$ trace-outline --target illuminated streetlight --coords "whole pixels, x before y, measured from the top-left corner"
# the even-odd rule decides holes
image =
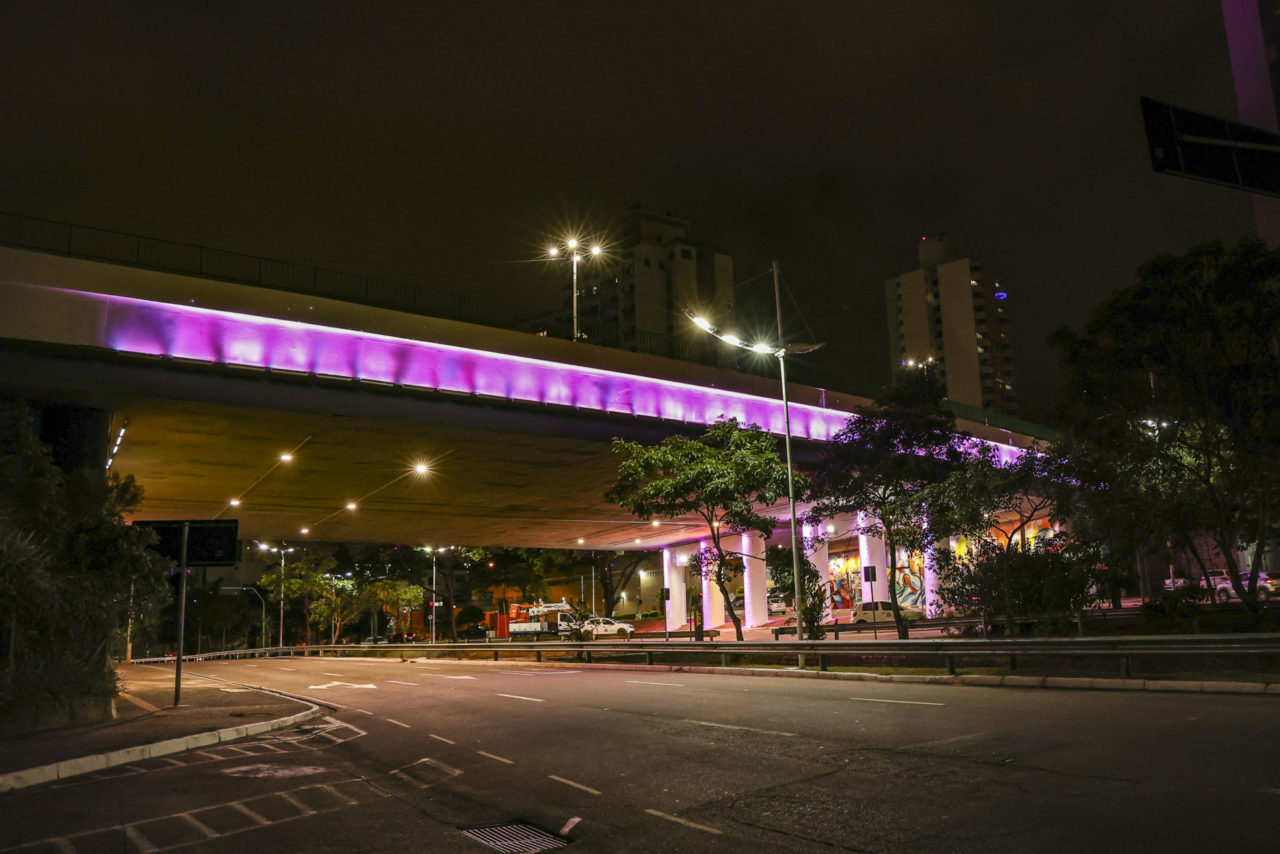
[[[279,455],[279,460],[282,462],[290,462],[294,459],[292,453],[285,452]]]
[[[229,500],[229,505],[233,507],[240,506],[241,502],[240,498],[233,498]]]
[[[346,510],[353,511],[357,509],[356,503],[352,502],[348,502],[346,505]]]
[[[578,294],[578,270],[579,262],[584,256],[579,250],[580,244],[578,239],[572,237],[563,241],[564,248],[568,250],[572,263],[572,340],[578,341],[580,336],[579,329]],[[547,257],[554,259],[559,258],[561,254],[561,246],[553,244],[547,248]],[[591,257],[598,257],[604,252],[602,247],[598,242],[592,244],[588,251]]]
[[[801,605],[800,560],[798,545],[796,508],[792,457],[789,406],[785,368],[785,357],[811,352],[823,344],[785,344],[782,323],[778,264],[775,260],[772,265],[778,333],[777,345],[761,342],[748,345],[735,335],[720,331],[708,319],[688,314],[692,322],[701,329],[733,346],[761,354],[774,355],[779,361],[781,390],[784,413],[784,443],[786,458],[794,589],[797,632],[797,641],[803,637]]]

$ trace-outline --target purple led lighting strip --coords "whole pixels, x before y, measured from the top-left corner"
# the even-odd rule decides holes
[[[463,393],[522,402],[705,425],[727,416],[780,435],[784,432],[784,413],[780,399],[527,357],[239,313],[70,290],[42,288],[95,313],[98,340],[84,343],[127,353],[394,384],[410,388]],[[792,437],[826,441],[842,428],[851,413],[799,403],[790,404]],[[1017,448],[997,443],[1003,454],[1017,455]]]

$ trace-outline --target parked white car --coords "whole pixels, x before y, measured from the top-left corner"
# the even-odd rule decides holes
[[[787,608],[785,601],[779,597],[769,597],[767,601],[767,610],[769,615],[782,614],[786,612]]]
[[[892,623],[894,619],[891,602],[864,602],[857,602],[850,611],[850,618],[853,623],[884,622]],[[900,610],[907,621],[923,619],[925,615],[923,611],[914,607],[900,606]]]
[[[598,617],[585,620],[583,626],[584,630],[590,631],[594,637],[606,637],[611,635],[629,639],[635,632],[634,624],[617,621],[611,618]]]

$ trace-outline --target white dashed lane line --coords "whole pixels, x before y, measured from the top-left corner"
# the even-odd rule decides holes
[[[550,779],[586,792],[593,795],[601,795],[600,791],[574,781],[554,775],[548,775]]]
[[[456,744],[456,742],[442,736],[434,734],[429,734],[429,737],[444,743],[452,745]]]
[[[336,677],[342,677],[343,675],[344,674],[329,672],[322,672],[323,675],[328,675]]]
[[[905,704],[931,706],[944,706],[946,703],[919,701],[912,701],[872,698],[851,697],[850,700],[866,702],[884,703],[891,704]]]
[[[527,697],[518,695],[514,695],[502,693],[499,693],[495,695],[520,700],[536,702],[545,702],[545,699]]]
[[[295,668],[289,668],[281,667],[280,670],[285,671],[291,672],[295,672]]]
[[[652,681],[632,680],[626,680],[628,683],[633,684],[652,685],[659,686],[683,687],[683,684],[679,683],[669,683]]]
[[[361,709],[355,709],[357,712],[368,715],[374,714],[370,711],[365,710]]]
[[[651,809],[646,809],[645,813],[658,817],[696,829],[719,835],[723,832],[710,826],[700,824],[672,815],[659,811]]]
[[[393,684],[403,685],[410,686],[417,686],[420,684],[418,683],[407,682],[395,680],[386,680],[388,683]]]
[[[750,727],[734,725],[689,719],[684,719],[684,722],[704,726],[716,728],[736,730],[754,732],[764,734],[788,737],[794,737],[796,733],[781,731],[775,731]]]
[[[500,756],[483,751],[477,751],[478,754],[505,764],[514,765],[515,761]]]
[[[404,728],[413,728],[408,724],[404,723],[397,720],[388,718],[383,720]]]

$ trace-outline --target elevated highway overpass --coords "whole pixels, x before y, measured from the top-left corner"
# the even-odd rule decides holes
[[[694,521],[653,525],[633,519],[602,497],[617,472],[609,441],[616,436],[651,442],[675,432],[694,434],[724,415],[782,434],[783,420],[777,381],[716,368],[270,288],[46,251],[0,246],[0,390],[41,407],[76,407],[82,413],[100,464],[115,449],[111,467],[135,476],[146,492],[137,519],[238,517],[244,538],[297,540],[304,527],[315,540],[653,550],[698,539]],[[798,455],[811,456],[866,399],[792,384],[792,430]],[[960,426],[1013,452],[1032,438],[977,422],[962,421]],[[410,472],[418,463],[430,467],[425,477]]]

